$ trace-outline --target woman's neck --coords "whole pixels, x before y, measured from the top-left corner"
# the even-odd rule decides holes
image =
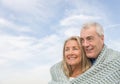
[[[70,77],[75,77],[79,76],[82,72],[81,67],[79,66],[72,66],[72,73]]]

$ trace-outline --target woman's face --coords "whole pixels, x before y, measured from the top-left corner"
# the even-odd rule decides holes
[[[81,62],[81,50],[79,45],[76,40],[71,40],[67,41],[67,42],[65,46],[65,52],[64,50],[65,55],[65,59],[68,65],[75,66],[80,64]]]

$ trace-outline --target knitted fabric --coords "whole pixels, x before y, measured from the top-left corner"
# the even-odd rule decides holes
[[[96,61],[92,67],[85,72],[74,79],[72,80],[68,80],[70,79],[66,77],[61,66],[62,63],[60,62],[51,67],[51,71],[50,69],[52,80],[48,83],[51,84],[120,84],[120,52],[115,51],[106,47],[105,45],[104,47],[100,54],[96,60]]]

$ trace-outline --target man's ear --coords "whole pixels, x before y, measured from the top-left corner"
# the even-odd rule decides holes
[[[101,38],[104,43],[104,35],[102,35]]]

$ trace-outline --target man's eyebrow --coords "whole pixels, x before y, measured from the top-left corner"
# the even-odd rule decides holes
[[[85,38],[90,37],[94,37],[92,36],[88,36]]]
[[[87,36],[84,38],[90,37],[94,37],[90,35],[88,36]],[[80,37],[80,39],[83,39],[83,37]]]

